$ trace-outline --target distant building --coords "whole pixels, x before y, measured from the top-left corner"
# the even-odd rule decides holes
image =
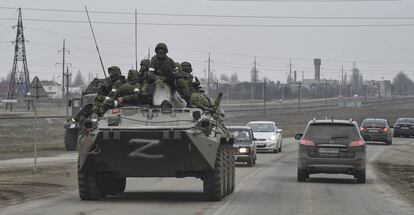
[[[314,79],[304,79],[302,84],[306,86],[316,85],[320,84],[321,85],[325,85],[327,83],[329,85],[339,85],[340,83],[340,81],[338,80],[330,80],[322,79],[318,80]]]
[[[45,80],[46,81],[41,81],[41,83],[49,98],[56,99],[61,99],[62,97],[62,89],[60,84],[55,81]]]
[[[369,88],[374,90],[375,93],[373,94],[378,95],[378,91],[380,94],[380,95],[384,97],[393,95],[392,94],[392,84],[390,80],[385,80],[379,81],[372,80],[368,81],[365,81],[364,84],[365,85]]]

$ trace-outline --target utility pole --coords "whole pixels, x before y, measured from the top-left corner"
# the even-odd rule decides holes
[[[340,86],[340,97],[342,97],[342,90],[343,86],[344,82],[343,84],[344,80],[344,69],[342,65],[341,81]]]
[[[381,102],[381,87],[379,83],[377,83],[378,89],[378,102]]]
[[[70,51],[66,49],[65,39],[63,39],[63,45],[62,50],[58,50],[58,53],[62,53],[62,63],[56,63],[58,64],[62,64],[62,83],[61,81],[62,89],[62,101],[65,94],[65,72],[66,64],[71,65],[70,63],[66,63],[66,53],[70,54]]]
[[[137,9],[135,9],[135,70],[138,70],[138,38],[137,27],[138,29],[137,24]]]
[[[304,81],[304,71],[302,71],[302,84]]]
[[[12,42],[14,45],[14,56],[13,65],[9,82],[8,91],[6,100],[5,109],[12,111],[14,103],[16,103],[20,100],[24,100],[25,95],[30,87],[30,83],[29,70],[28,70],[25,45],[26,41],[24,35],[24,29],[23,25],[21,7],[18,10],[18,22],[16,26],[13,26],[13,28],[16,28],[16,39]],[[27,109],[30,110],[30,104],[31,103],[27,102]]]
[[[289,86],[292,82],[292,62],[290,58],[290,62],[289,67],[290,67],[289,72],[289,76],[288,81],[289,79]]]
[[[328,85],[328,80],[325,80],[325,106],[327,106],[327,99]]]
[[[298,109],[302,108],[301,107],[301,92],[302,82],[299,82],[298,98]]]
[[[149,61],[151,58],[150,53],[151,55],[150,47],[148,47],[148,57]]]
[[[69,120],[69,106],[67,105],[69,102],[69,79],[71,75],[71,73],[69,73],[69,67],[66,67],[66,74],[64,74],[66,77],[66,119]]]
[[[263,87],[263,108],[264,116],[266,116],[266,78],[264,78]]]
[[[208,64],[207,79],[207,93],[210,97],[211,95],[210,89],[211,75],[211,55],[209,51],[208,58]]]
[[[251,101],[253,104],[254,96],[254,89],[257,77],[257,66],[256,55],[254,58],[254,65],[252,73],[252,77],[251,90]]]

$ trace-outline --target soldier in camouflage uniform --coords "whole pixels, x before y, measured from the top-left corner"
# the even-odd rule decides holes
[[[138,82],[142,85],[148,77],[149,68],[150,64],[150,60],[148,59],[143,59],[142,61],[141,59],[140,65],[140,69],[138,73]]]
[[[201,84],[197,77],[195,77],[195,81],[192,84],[193,90],[191,96],[191,103],[193,106],[205,109],[209,109],[213,107],[213,106],[209,98],[205,95],[203,90],[201,88]]]
[[[193,77],[191,74],[192,70],[191,64],[188,62],[184,62],[177,68],[181,68],[176,73],[175,78],[176,76],[176,82],[177,90],[187,103],[188,106],[191,106],[192,102],[191,101],[191,96],[193,91],[192,87]]]
[[[151,59],[150,66],[150,72],[154,73],[157,84],[161,84],[164,83],[168,84],[171,89],[175,91],[174,74],[174,70],[176,67],[175,63],[172,59],[167,56],[168,51],[168,47],[164,43],[160,43],[156,45],[155,51],[156,55]]]
[[[116,66],[112,66],[108,68],[109,77],[106,80],[104,84],[100,87],[98,91],[98,95],[95,99],[94,107],[93,108],[93,112],[97,114],[98,116],[102,116],[108,109],[112,107],[113,103],[113,101],[117,96],[117,91],[120,86],[126,82],[124,76],[122,76],[120,68]]]
[[[139,82],[139,76],[138,71],[134,70],[129,70],[127,79],[127,83],[124,84],[119,87],[119,92],[118,97],[115,101],[114,105],[117,106],[128,106],[132,105],[137,106],[135,105],[140,105],[140,93],[142,86]]]

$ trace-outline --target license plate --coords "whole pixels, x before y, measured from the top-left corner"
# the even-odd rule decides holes
[[[401,129],[406,130],[410,129],[407,127],[402,127]]]
[[[322,153],[339,153],[339,149],[337,148],[319,148],[319,152]]]
[[[378,133],[380,131],[376,130],[369,130],[370,133]]]

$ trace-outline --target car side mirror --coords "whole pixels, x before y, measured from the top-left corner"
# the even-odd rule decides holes
[[[390,128],[394,128],[393,124],[392,126],[391,124]]]
[[[277,129],[277,133],[282,133],[284,131],[281,129]]]
[[[257,138],[254,138],[251,140],[256,141],[257,141]]]
[[[303,134],[296,134],[295,136],[295,140],[300,140],[303,136]]]

